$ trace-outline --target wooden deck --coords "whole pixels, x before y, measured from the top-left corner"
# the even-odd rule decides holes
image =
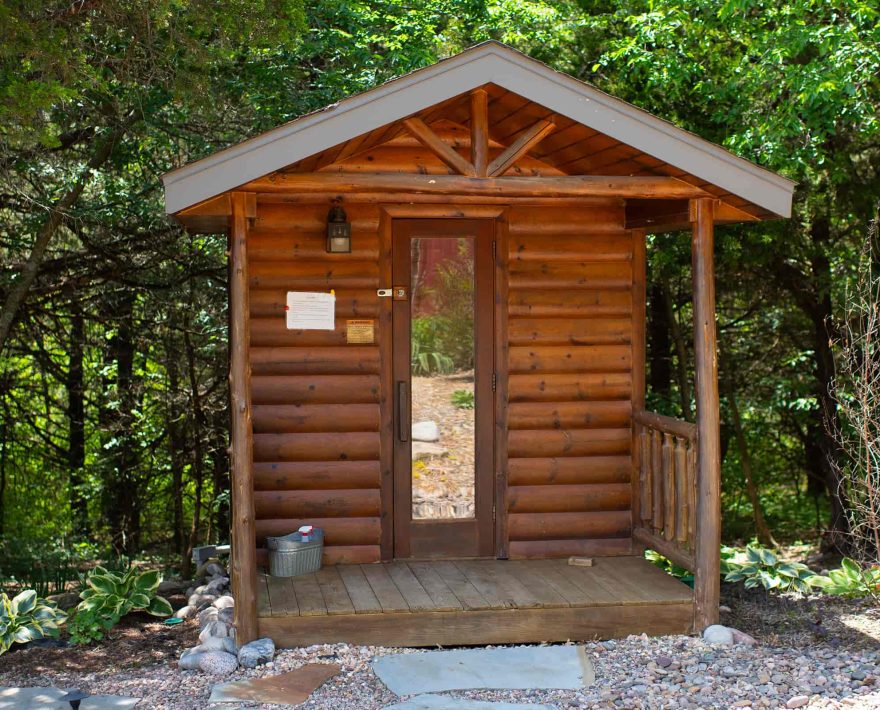
[[[272,637],[278,646],[289,647],[328,642],[343,642],[397,646],[465,645],[579,640],[619,637],[634,633],[690,633],[693,621],[693,590],[642,558],[632,557],[597,558],[593,567],[575,567],[560,559],[519,561],[473,560],[406,562],[329,566],[312,575],[289,578],[258,577],[259,634]]]

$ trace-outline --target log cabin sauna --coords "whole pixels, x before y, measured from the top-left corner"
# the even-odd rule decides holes
[[[414,646],[548,641],[698,631],[717,620],[719,599],[720,473],[712,226],[789,217],[793,183],[496,42],[488,42],[166,174],[166,210],[191,231],[228,233],[229,257],[233,589],[239,643],[267,634],[282,646],[340,641]],[[415,397],[410,332],[415,321],[414,246],[452,239],[470,264],[473,323],[472,503],[465,514],[439,519],[414,515],[411,423]],[[697,422],[679,421],[645,411],[646,234],[687,229],[692,241]],[[265,575],[265,538],[294,531],[305,522],[326,530],[323,570],[293,579]],[[287,292],[335,292],[333,329],[287,329]],[[693,590],[642,559],[648,547],[695,573]],[[328,243],[328,214],[335,205],[343,237]],[[570,566],[568,556],[594,557],[593,567]]]

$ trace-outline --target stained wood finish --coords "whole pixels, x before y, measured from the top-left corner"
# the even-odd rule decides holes
[[[619,554],[630,550],[631,511],[631,413],[633,390],[633,237],[623,229],[623,207],[608,200],[571,208],[515,207],[510,210],[509,287],[508,476],[509,556],[530,558],[574,554]]]
[[[256,221],[249,235],[251,332],[250,336],[251,396],[253,403],[253,488],[256,539],[262,547],[266,536],[287,534],[305,523],[317,524],[325,530],[324,564],[377,561],[380,557],[381,519],[381,418],[380,304],[375,291],[380,286],[379,233],[381,212],[378,206],[344,203],[352,228],[352,254],[326,254],[325,233],[329,202],[296,204],[258,204]],[[288,331],[283,322],[287,291],[333,290],[337,293],[337,327],[332,331]],[[345,335],[345,319],[366,318],[377,320],[373,345],[347,345]]]
[[[365,565],[342,565],[290,580],[263,577],[259,586],[260,634],[271,636],[280,646],[339,642],[381,644],[405,646],[543,642],[617,637],[633,633],[687,633],[692,627],[693,597],[690,589],[641,558],[608,557],[589,568],[568,566],[567,560],[399,562]]]
[[[695,386],[697,409],[697,429],[699,445],[696,455],[696,474],[695,605],[695,628],[699,630],[718,622],[720,590],[720,544],[721,522],[720,495],[720,432],[716,334],[714,260],[713,200],[694,200],[691,205],[692,235],[692,266],[694,289]]]
[[[232,545],[232,592],[241,603],[236,605],[234,615],[237,632],[236,641],[240,646],[257,638],[256,580],[257,572],[255,541],[255,518],[253,494],[253,440],[252,436],[249,350],[248,285],[248,253],[247,196],[237,191],[231,195],[230,254],[230,363],[232,498],[233,508],[231,529]]]

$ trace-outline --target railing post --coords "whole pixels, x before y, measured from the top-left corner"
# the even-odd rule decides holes
[[[695,630],[699,632],[718,621],[720,593],[720,432],[717,366],[714,264],[714,200],[710,198],[697,198],[690,201],[690,218],[692,225],[692,266],[693,272],[696,394],[697,412],[697,448],[696,475],[697,479],[696,526],[694,546],[696,567],[694,592],[695,604]]]

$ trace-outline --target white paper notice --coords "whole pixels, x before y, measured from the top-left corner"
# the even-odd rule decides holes
[[[319,330],[335,330],[335,294],[323,292],[287,292],[286,324],[288,329]]]

